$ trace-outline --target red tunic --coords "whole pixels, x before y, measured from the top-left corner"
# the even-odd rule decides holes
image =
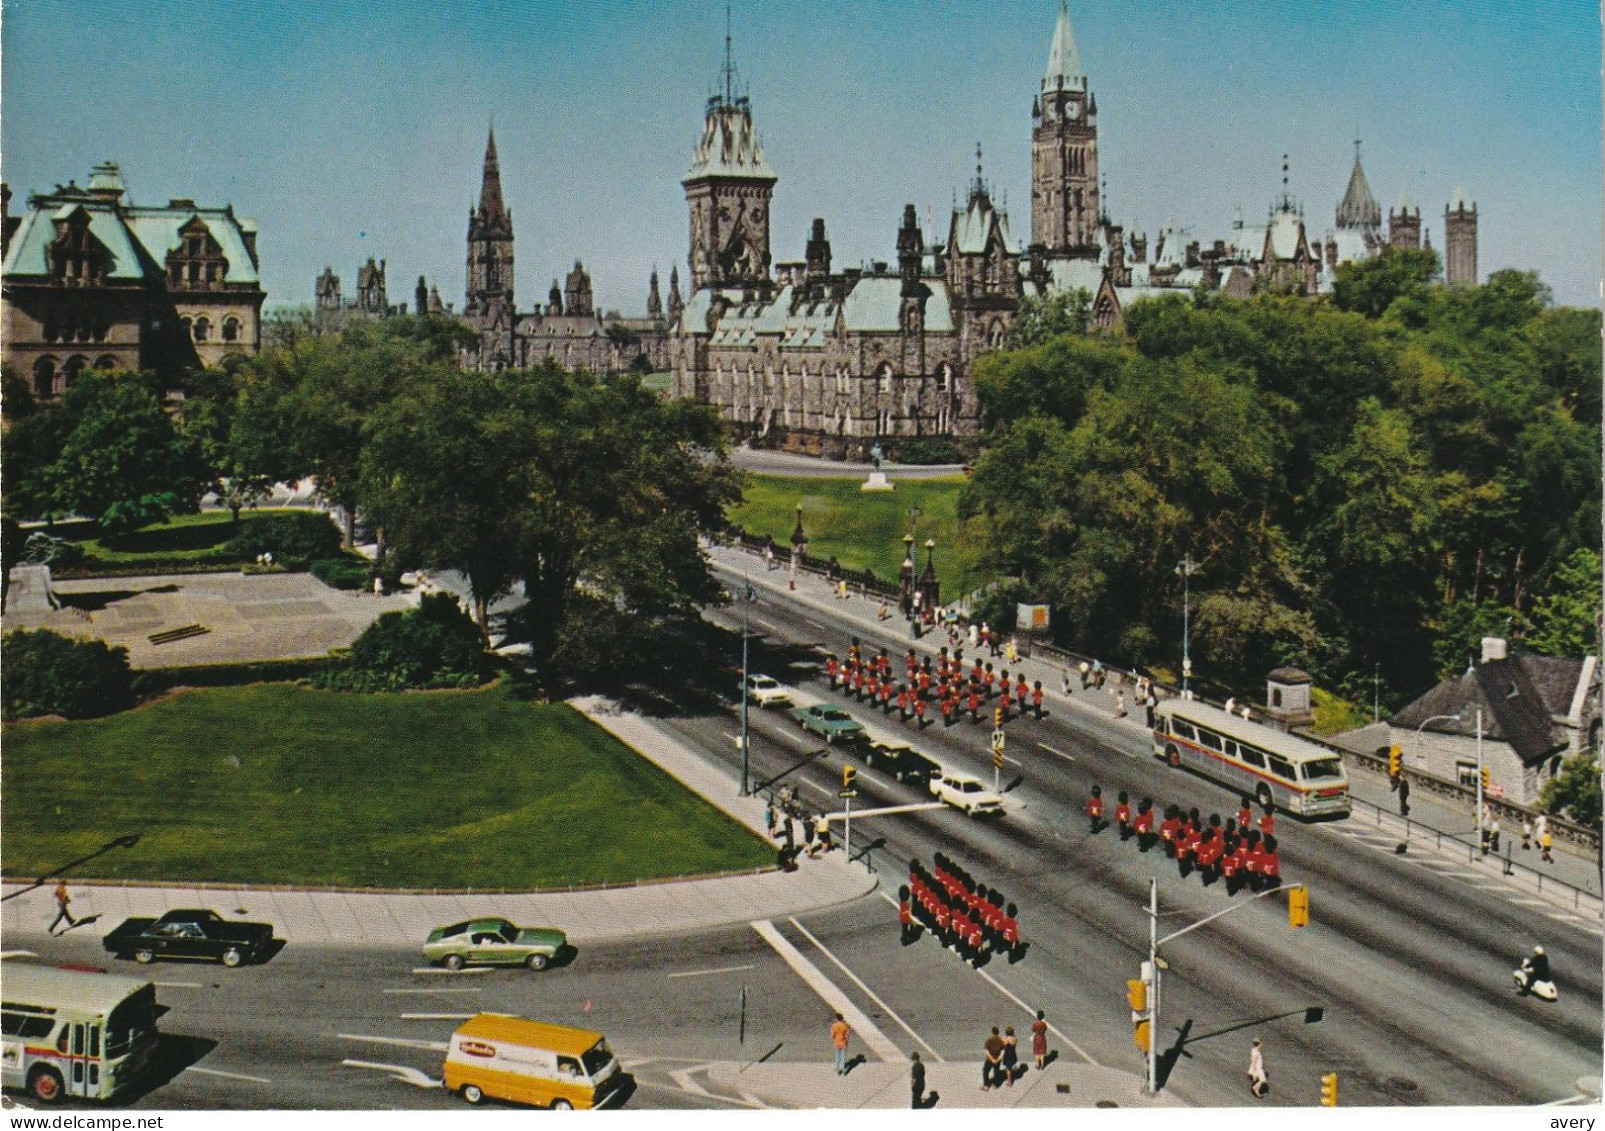
[[[1179,818],[1171,817],[1161,822],[1159,828],[1160,837],[1167,842],[1174,843],[1181,823]]]
[[[1090,797],[1086,804],[1085,809],[1088,816],[1094,818],[1101,818],[1103,813],[1103,802],[1101,797]]]
[[[1118,802],[1114,811],[1114,816],[1117,823],[1122,826],[1128,825],[1130,820],[1131,812],[1129,803],[1123,802]]]
[[[1139,812],[1135,819],[1134,827],[1138,833],[1146,835],[1152,831],[1154,820],[1152,810],[1144,812]]]
[[[1272,813],[1267,812],[1260,818],[1259,825],[1259,829],[1262,837],[1270,836],[1274,835],[1274,818]]]

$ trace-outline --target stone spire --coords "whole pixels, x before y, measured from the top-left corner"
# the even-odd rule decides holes
[[[667,312],[670,322],[677,321],[683,309],[683,303],[677,266],[672,266],[669,287],[669,293],[667,301]]]
[[[649,293],[647,301],[647,317],[655,321],[663,318],[663,306],[660,294],[658,274],[655,265],[650,276]]]
[[[1356,139],[1354,164],[1345,194],[1336,211],[1336,226],[1341,229],[1378,229],[1381,224],[1381,211],[1369,188],[1360,160],[1360,141]]]
[[[489,134],[482,172],[482,185],[477,217],[482,232],[488,235],[511,234],[512,226],[510,212],[504,206],[499,173],[499,164],[493,127]]]
[[[1086,79],[1078,53],[1068,11],[1068,0],[1061,0],[1060,9],[1050,48],[1050,53],[1042,84],[1044,91],[1072,87],[1085,89]]]

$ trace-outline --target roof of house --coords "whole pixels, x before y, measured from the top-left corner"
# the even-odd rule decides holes
[[[1557,734],[1553,720],[1571,713],[1576,686],[1584,670],[1584,661],[1532,655],[1520,655],[1501,660],[1484,661],[1457,677],[1444,680],[1392,717],[1389,725],[1401,729],[1423,729],[1466,736],[1476,734],[1476,713],[1481,708],[1483,738],[1507,743],[1527,765],[1538,762],[1566,743]]]

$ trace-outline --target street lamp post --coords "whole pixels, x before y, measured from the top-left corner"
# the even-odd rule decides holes
[[[1189,686],[1192,667],[1190,657],[1190,575],[1197,570],[1198,563],[1192,562],[1189,551],[1174,571],[1184,579],[1184,626],[1182,676],[1182,697],[1186,699],[1190,698]]]
[[[749,713],[750,697],[748,681],[749,677],[750,631],[749,617],[750,607],[756,598],[756,593],[744,571],[741,598],[743,614],[741,699],[742,703],[740,744],[741,750],[741,770],[739,796],[748,796],[749,770]]]

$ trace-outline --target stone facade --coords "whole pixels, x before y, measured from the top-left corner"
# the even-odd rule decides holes
[[[265,298],[258,271],[255,222],[236,217],[231,207],[202,207],[187,199],[173,199],[165,206],[141,206],[127,200],[118,165],[108,162],[95,166],[87,189],[72,183],[29,198],[26,212],[13,218],[9,213],[10,190],[0,187],[0,233],[3,237],[3,336],[6,362],[25,377],[37,398],[56,399],[85,368],[150,370],[174,385],[186,368],[216,365],[231,353],[258,351],[261,337],[260,311]]]
[[[1478,280],[1477,239],[1478,215],[1475,203],[1466,201],[1464,190],[1458,188],[1444,215],[1445,281],[1452,285],[1475,285]]]

